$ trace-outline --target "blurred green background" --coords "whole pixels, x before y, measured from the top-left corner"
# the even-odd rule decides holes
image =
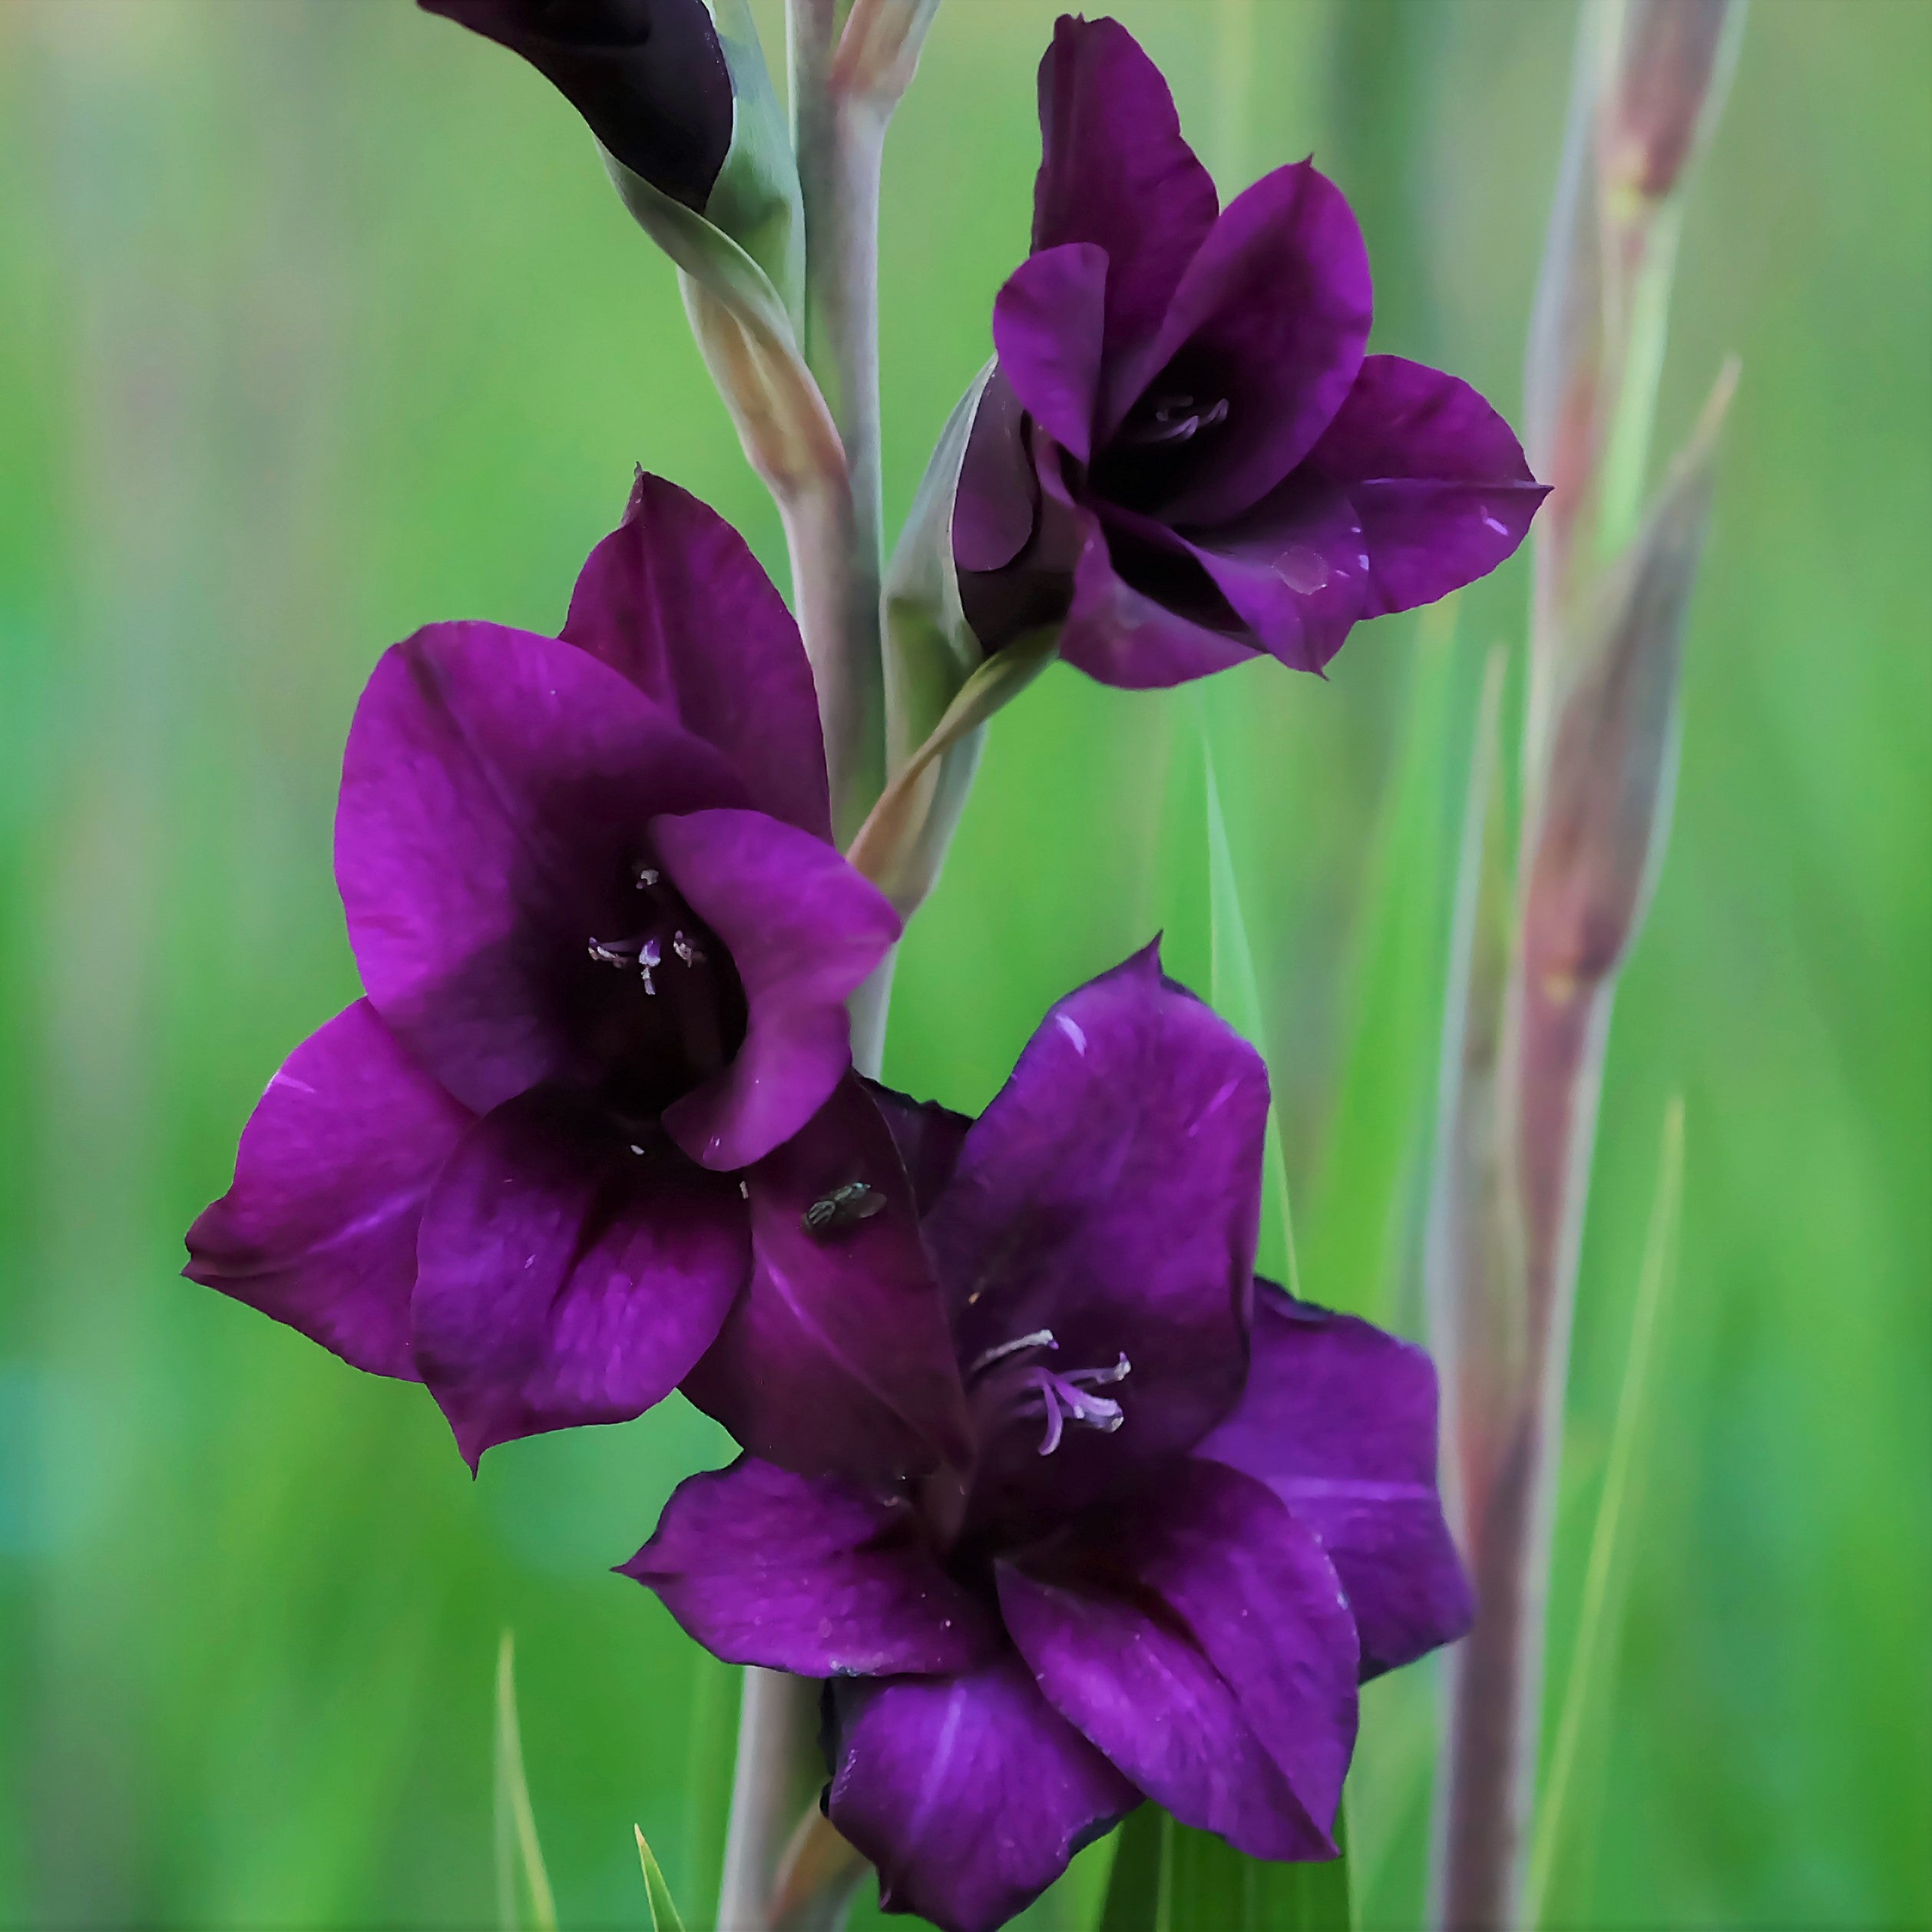
[[[629,226],[571,112],[531,73],[402,0],[0,0],[0,1922],[34,1927],[458,1927],[492,1923],[491,1677],[499,1632],[514,1629],[530,1782],[565,1924],[640,1926],[637,1820],[701,1923],[720,1829],[718,1764],[733,1675],[678,1635],[653,1599],[610,1576],[681,1473],[724,1451],[680,1404],[637,1423],[499,1449],[468,1475],[418,1390],[362,1378],[253,1313],[174,1279],[192,1215],[227,1182],[235,1135],[280,1056],[354,990],[329,867],[339,748],[353,700],[379,651],[416,624],[485,614],[540,629],[559,621],[574,570],[616,517],[635,460],[717,505],[783,577],[776,518],[742,459],[687,338],[669,270]],[[1686,425],[1722,351],[1745,366],[1689,641],[1685,763],[1669,866],[1616,1021],[1577,1335],[1557,1582],[1557,1685],[1623,1353],[1668,1097],[1689,1110],[1682,1262],[1663,1330],[1636,1498],[1626,1609],[1559,1865],[1559,1922],[1585,1927],[1916,1927],[1927,1923],[1932,1696],[1932,9],[1923,0],[1756,0],[1720,141],[1692,197],[1659,445]],[[905,948],[887,1071],[961,1107],[983,1103],[1044,1005],[1166,928],[1171,966],[1204,982],[1209,964],[1200,723],[1205,717],[1260,968],[1308,1292],[1414,1329],[1450,875],[1477,670],[1484,650],[1520,637],[1520,562],[1463,600],[1453,621],[1393,620],[1358,633],[1325,683],[1267,663],[1189,695],[1132,696],[1056,671],[1001,719],[944,885]],[[1564,0],[1121,0],[1225,184],[1312,151],[1355,200],[1378,269],[1379,346],[1439,361],[1517,412],[1526,313],[1551,188],[1574,28]],[[992,293],[1024,250],[1037,147],[1031,75],[1054,9],[1045,0],[947,0],[889,154],[883,256],[888,508],[907,502],[927,448],[987,349]],[[1367,1701],[1355,1834],[1367,1923],[1417,1923],[1433,1684],[1426,1670],[1384,1684]],[[1038,1927],[1075,1922],[1070,1895],[1049,1895]]]

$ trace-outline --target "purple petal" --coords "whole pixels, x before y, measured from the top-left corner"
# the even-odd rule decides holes
[[[1251,1856],[1308,1860],[1334,1856],[1331,1831],[1356,1731],[1355,1629],[1321,1544],[1262,1484],[1209,1463],[1194,1461],[1058,1544],[997,1566],[1000,1603],[1009,1630],[1049,1702],[1141,1788],[1184,1823],[1216,1832]]]
[[[1026,445],[1025,412],[1003,372],[996,368],[983,392],[969,436],[954,509],[951,530],[955,565],[961,572],[985,572],[1001,570],[1017,559],[1032,536],[1039,513],[1040,487]]]
[[[485,1449],[508,1440],[565,1426],[630,1420],[669,1394],[713,1341],[749,1270],[747,1216],[735,1181],[695,1166],[659,1134],[630,1146],[572,1100],[544,1089],[506,1103],[477,1124],[447,1163],[431,1196],[418,1237],[419,1276],[413,1302],[413,1341],[418,1365],[472,1467]]]
[[[952,1175],[972,1120],[935,1103],[923,1103],[868,1080],[865,1084],[892,1136],[901,1162],[911,1183],[918,1213],[923,1217],[936,1202]]]
[[[1226,400],[1226,420],[1176,451],[1158,512],[1168,523],[1212,524],[1249,508],[1302,460],[1341,409],[1361,365],[1373,309],[1366,247],[1341,192],[1306,162],[1277,170],[1242,194],[1224,212],[1189,267],[1156,339],[1142,356],[1110,367],[1102,428],[1110,434],[1145,393],[1184,392],[1206,407]]]
[[[834,1685],[833,1773],[825,1808],[837,1830],[878,1867],[884,1909],[920,1915],[948,1932],[992,1932],[1026,1907],[1065,1869],[1073,1855],[1138,1805],[1140,1794],[1091,1745],[1047,1705],[1021,1661],[1009,1652],[966,1675]]]
[[[1397,356],[1368,356],[1338,415],[1308,455],[1308,467],[1345,491],[1364,530],[1362,550],[1370,559],[1367,617],[1384,614],[1430,603],[1493,571],[1520,545],[1547,489],[1533,480],[1514,432],[1477,392],[1457,379]]]
[[[1055,440],[1083,464],[1091,458],[1093,422],[1102,363],[1108,258],[1104,250],[1090,244],[1070,243],[1034,254],[1010,278],[995,299],[992,329],[1001,367],[1021,404]]]
[[[1318,673],[1338,652],[1355,623],[1367,614],[1371,594],[1366,544],[1358,516],[1347,493],[1304,468],[1236,521],[1184,541],[1189,553],[1261,647],[1290,668]]]
[[[1105,313],[1109,356],[1128,352],[1153,337],[1186,269],[1214,225],[1219,201],[1211,177],[1183,138],[1170,91],[1160,72],[1126,28],[1113,19],[1087,21],[1062,16],[1038,74],[1044,160],[1037,180],[1033,246],[1038,252],[1071,243],[1094,243],[1110,257]]]
[[[793,1470],[868,1478],[929,1471],[943,1460],[963,1467],[972,1454],[963,1396],[944,1305],[921,1243],[913,1193],[885,1120],[857,1077],[849,1076],[802,1133],[767,1156],[748,1174],[753,1255],[751,1282],[684,1391],[755,1455]],[[829,1223],[815,1230],[806,1217],[822,1203]]]
[[[365,690],[349,733],[336,831],[336,865],[352,947],[369,999],[383,1019],[460,1101],[482,1113],[546,1079],[593,1077],[600,1070],[574,1030],[568,990],[587,973],[587,941],[634,925],[636,894],[627,868],[642,830],[655,815],[742,802],[744,789],[713,749],[682,729],[626,680],[588,655],[557,640],[479,623],[432,626],[384,654]]]
[[[1105,1388],[1125,1416],[1113,1433],[1069,1425],[1054,1454],[1043,1454],[1043,1418],[1013,1408],[1004,1427],[983,1434],[974,1507],[1003,1519],[1039,1507],[1057,1514],[1131,1486],[1193,1445],[1229,1411],[1242,1387],[1269,1083],[1259,1054],[1205,1005],[1163,979],[1152,947],[1057,1004],[1026,1047],[1009,1081],[968,1133],[951,1181],[925,1223],[928,1243],[952,1307],[960,1359],[969,1365],[1021,1338],[1049,1330],[1057,1346],[1003,1357],[973,1384],[977,1412],[1026,1404],[1021,1384],[1037,1368],[1064,1374],[1130,1367]]]
[[[1060,655],[1099,682],[1125,689],[1166,688],[1246,661],[1254,654],[1249,645],[1203,622],[1198,594],[1193,584],[1177,589],[1163,576],[1149,588],[1136,587],[1123,577],[1103,525],[1093,512],[1072,501],[1049,448],[1039,471],[1049,502],[1084,534],[1073,572],[1073,595],[1060,634]],[[1161,548],[1167,557],[1186,547],[1163,529]],[[1191,557],[1186,567],[1196,583],[1206,581]],[[1163,600],[1171,596],[1187,604],[1185,611]]]
[[[670,1498],[653,1537],[620,1570],[656,1592],[686,1632],[722,1660],[819,1677],[949,1673],[971,1668],[1003,1648],[997,1625],[979,1601],[946,1574],[923,1538],[911,1501],[836,1480],[802,1477],[746,1456],[726,1469],[687,1478]]]
[[[620,525],[594,549],[577,581],[561,637],[607,663],[732,763],[758,807],[824,839],[830,837],[827,782],[815,689],[799,632],[785,603],[738,533],[707,505],[671,483],[640,470]]]
[[[721,1172],[749,1166],[799,1130],[825,1102],[851,1064],[846,1001],[900,937],[901,921],[887,900],[828,843],[757,812],[716,809],[653,820],[649,832],[665,868],[689,904],[729,951],[747,1004],[747,1032],[734,1060],[718,1075],[666,1110],[665,1127],[693,1159]]]
[[[1341,1580],[1359,1631],[1364,1678],[1399,1666],[1465,1633],[1472,1617],[1471,1594],[1444,1520],[1436,1480],[1437,1393],[1434,1367],[1424,1351],[1359,1320],[1295,1302],[1271,1283],[1258,1285],[1251,1377],[1239,1406],[1197,1452],[1264,1480],[1320,1539]]]
[[[418,0],[427,11],[445,16],[519,54],[546,77],[574,106],[605,148],[626,166],[666,194],[696,210],[704,210],[730,148],[733,124],[733,81],[711,15],[700,0]]]
[[[241,1135],[233,1186],[198,1218],[187,1236],[188,1275],[286,1323],[361,1369],[412,1381],[418,1378],[409,1347],[409,1298],[415,1279],[417,1229],[431,1186],[473,1118],[415,1063],[363,1001],[356,1001],[299,1046],[270,1082]]]

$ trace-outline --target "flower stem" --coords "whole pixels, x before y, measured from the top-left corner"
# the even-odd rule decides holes
[[[878,227],[883,146],[892,103],[849,86],[840,72],[837,0],[788,0],[788,31],[793,124],[806,232],[805,353],[843,442],[850,488],[845,526],[802,534],[824,596],[838,607],[824,614],[839,646],[835,677],[820,679],[829,744],[840,744],[842,769],[833,778],[835,833],[842,846],[850,839],[885,785],[884,677],[879,614],[883,545],[878,332]]]
[[[835,837],[842,849],[851,841],[885,786],[885,698],[880,607],[884,548],[878,342],[878,228],[883,147],[892,114],[909,79],[937,0],[787,0],[792,113],[806,233],[805,353],[843,442],[849,488],[827,514],[787,521],[801,624],[811,648],[827,748]],[[751,1668],[746,1673],[719,1918],[720,1932],[764,1932],[771,1924],[772,1887],[795,1825],[823,1775],[817,1752],[819,1686],[782,1673]],[[889,956],[852,1001],[854,1064],[873,1077],[879,1074],[893,972]],[[822,1924],[837,1923],[847,1894],[827,1902]]]

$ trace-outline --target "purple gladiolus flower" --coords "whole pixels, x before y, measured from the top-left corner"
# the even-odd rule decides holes
[[[190,1232],[188,1274],[296,1328],[362,1369],[427,1382],[471,1463],[496,1442],[567,1424],[627,1419],[670,1393],[713,1344],[737,1298],[793,1245],[820,1195],[844,1187],[882,1209],[785,1276],[800,1295],[834,1292],[873,1316],[895,1280],[886,1262],[918,1237],[902,1174],[850,1069],[845,1000],[898,937],[897,915],[831,845],[825,769],[811,675],[792,618],[740,539],[713,512],[668,483],[640,475],[620,527],[591,553],[560,640],[480,623],[432,625],[386,653],[369,682],[349,736],[336,827],[336,872],[366,995],[301,1045],[272,1081],[242,1136],[233,1186]],[[945,1411],[915,1387],[920,1420],[880,1420],[892,1467],[936,1460],[928,1437]]]
[[[1170,685],[1268,652],[1295,669],[1320,671],[1355,622],[1431,602],[1494,569],[1517,548],[1543,496],[1507,425],[1456,378],[1395,356],[1365,355],[1373,303],[1367,254],[1356,220],[1339,190],[1307,162],[1276,170],[1221,209],[1210,177],[1185,142],[1165,80],[1118,22],[1061,18],[1039,75],[1044,154],[1036,189],[1032,253],[998,295],[993,322],[998,360],[971,436],[954,518],[954,550],[968,618],[989,650],[1039,625],[1060,624],[1061,654],[1103,683],[1133,687]]]
[[[1087,1842],[1145,1798],[1262,1858],[1325,1858],[1355,1729],[1357,1681],[1461,1634],[1470,1602],[1435,1492],[1435,1383],[1426,1356],[1364,1323],[1299,1304],[1252,1275],[1268,1084],[1259,1057],[1203,1006],[1163,978],[1151,949],[1060,1003],[1034,1037],[1007,1085],[977,1123],[881,1093],[919,1204],[972,1437],[971,1463],[896,1484],[787,1473],[755,1457],[683,1484],[627,1573],[655,1589],[684,1628],[720,1657],[827,1679],[831,1820],[878,1865],[888,1908],[918,1912],[954,1932],[986,1932],[1025,1907]],[[904,1348],[927,1374],[925,1332]]]
[[[703,0],[418,0],[425,10],[452,19],[521,55],[574,104],[605,149],[632,171],[677,200],[702,212],[729,153],[734,126],[732,78],[710,12]]]

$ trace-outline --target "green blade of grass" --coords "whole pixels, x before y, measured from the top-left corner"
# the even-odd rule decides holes
[[[1203,759],[1210,898],[1210,1004],[1268,1060],[1269,1052],[1262,1001],[1217,783],[1214,754],[1206,713],[1196,701]],[[1271,1102],[1267,1125],[1258,1265],[1263,1272],[1281,1276],[1291,1294],[1302,1297],[1300,1275],[1279,1108]]]
[[[515,1692],[513,1634],[505,1629],[500,1640],[496,1673],[495,1772],[497,1879],[499,1917],[505,1932],[516,1932],[520,1921],[516,1904],[515,1867],[520,1861],[530,1901],[534,1932],[557,1932],[557,1916],[525,1778]]]
[[[633,1826],[646,1887],[653,1932],[683,1932],[683,1925],[667,1883],[640,1826]]]
[[[1147,1803],[1131,1814],[1120,1828],[1113,1862],[1097,1932],[1160,1932],[1163,1924],[1161,1897],[1166,1862],[1165,1841],[1169,1820],[1159,1808]]]
[[[1608,1695],[1616,1659],[1614,1634],[1623,1594],[1619,1586],[1633,1482],[1639,1458],[1659,1318],[1674,1275],[1682,1185],[1684,1103],[1679,1094],[1666,1109],[1662,1135],[1657,1181],[1641,1268],[1629,1345],[1587,1562],[1575,1643],[1556,1740],[1537,1821],[1530,1876],[1527,1924],[1542,1924],[1587,1719]]]

